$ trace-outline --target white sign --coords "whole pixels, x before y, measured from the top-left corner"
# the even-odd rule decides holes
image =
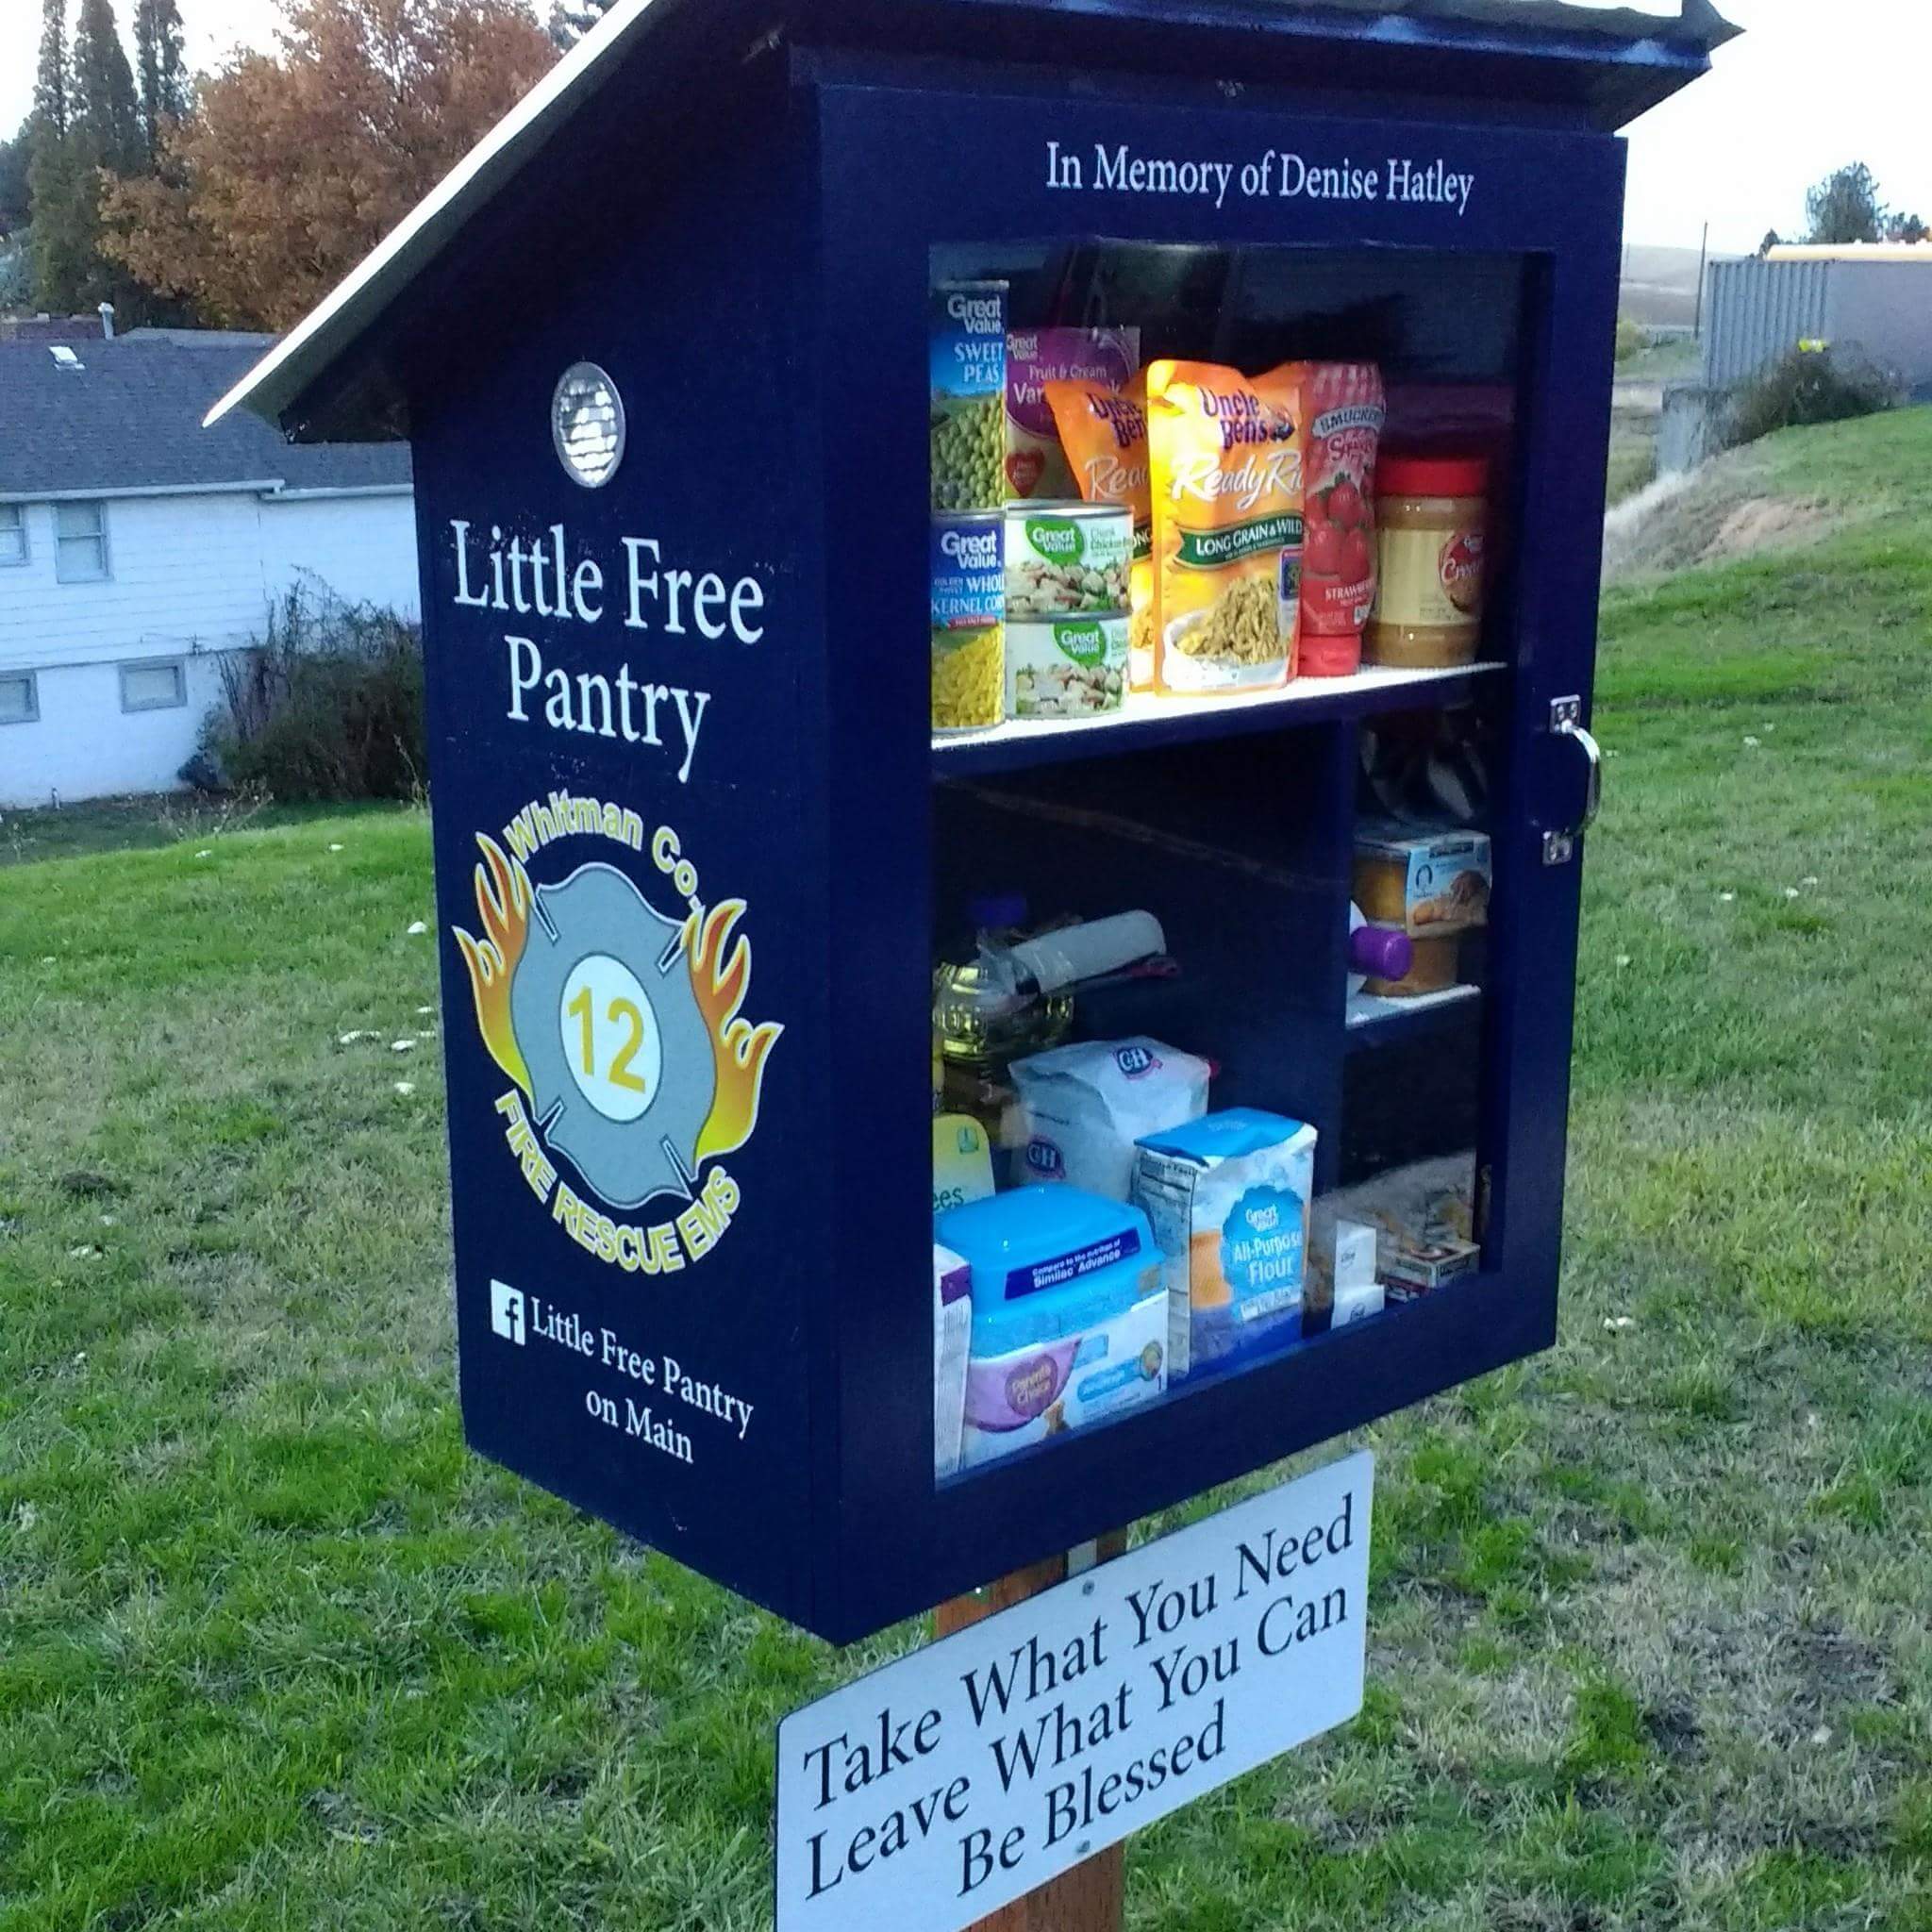
[[[957,1932],[1124,1837],[1357,1713],[1362,1704],[1373,1457],[1364,1451],[1097,1568],[874,1674],[784,1719],[777,1733],[777,1932],[843,1932],[871,1924],[901,1932]]]

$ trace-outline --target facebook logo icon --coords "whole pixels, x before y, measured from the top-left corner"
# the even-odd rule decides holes
[[[525,1343],[525,1297],[521,1291],[499,1280],[492,1279],[491,1284],[492,1330],[495,1334],[519,1345]]]

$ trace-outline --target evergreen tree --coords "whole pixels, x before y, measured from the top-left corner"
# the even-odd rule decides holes
[[[29,263],[36,299],[50,308],[63,306],[77,271],[71,238],[72,173],[68,145],[71,97],[65,0],[42,0],[42,25],[32,110],[25,134],[28,146],[27,177],[29,214],[35,224],[28,228]]]
[[[25,228],[30,217],[28,175],[33,144],[32,125],[30,120],[11,141],[0,142],[0,236],[13,236]]]
[[[73,71],[70,93],[70,137],[78,137],[86,158],[94,165],[118,175],[130,175],[142,170],[146,154],[132,73],[123,46],[110,0],[79,0],[73,47]]]
[[[1808,192],[1806,204],[1811,229],[1807,239],[1815,245],[1877,242],[1880,238],[1887,216],[1871,169],[1861,162],[1843,166]]]
[[[26,230],[0,242],[0,311],[28,308],[33,304],[34,291],[31,256]]]
[[[76,140],[42,128],[37,137],[29,172],[31,256],[38,305],[56,313],[78,313],[89,297],[92,278],[99,266],[96,246],[98,225],[98,175],[83,158]]]
[[[567,51],[598,23],[612,4],[612,0],[554,0],[547,18],[547,31],[558,48]]]
[[[182,24],[176,0],[136,0],[134,25],[139,74],[140,116],[149,166],[158,163],[160,132],[166,124],[183,120],[189,108],[189,91],[184,59]]]
[[[136,290],[126,271],[101,254],[101,207],[105,182],[148,172],[146,145],[130,66],[120,40],[111,0],[79,0],[67,71],[57,99],[48,62],[49,52],[65,35],[64,0],[46,0],[42,73],[28,179],[31,209],[31,253],[39,303],[56,312],[83,313],[104,299],[124,306]]]
[[[43,21],[34,94],[33,118],[39,128],[59,137],[67,131],[69,117],[68,65],[65,13],[67,0],[43,0]]]

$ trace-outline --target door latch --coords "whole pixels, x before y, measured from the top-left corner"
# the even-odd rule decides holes
[[[1566,864],[1574,857],[1577,840],[1592,825],[1600,810],[1602,785],[1602,755],[1596,741],[1582,723],[1582,701],[1580,695],[1571,694],[1550,701],[1550,728],[1553,735],[1574,743],[1585,757],[1587,767],[1585,798],[1581,816],[1574,825],[1564,830],[1545,830],[1542,836],[1542,862],[1547,866]]]

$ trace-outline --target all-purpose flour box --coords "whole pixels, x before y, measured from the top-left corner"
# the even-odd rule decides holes
[[[1300,1337],[1316,1131],[1307,1124],[1258,1109],[1232,1108],[1139,1141],[1132,1200],[1147,1216],[1162,1256],[1169,1311],[1169,1372],[1171,1379],[1229,1363],[1240,1357],[1285,1345]]]

